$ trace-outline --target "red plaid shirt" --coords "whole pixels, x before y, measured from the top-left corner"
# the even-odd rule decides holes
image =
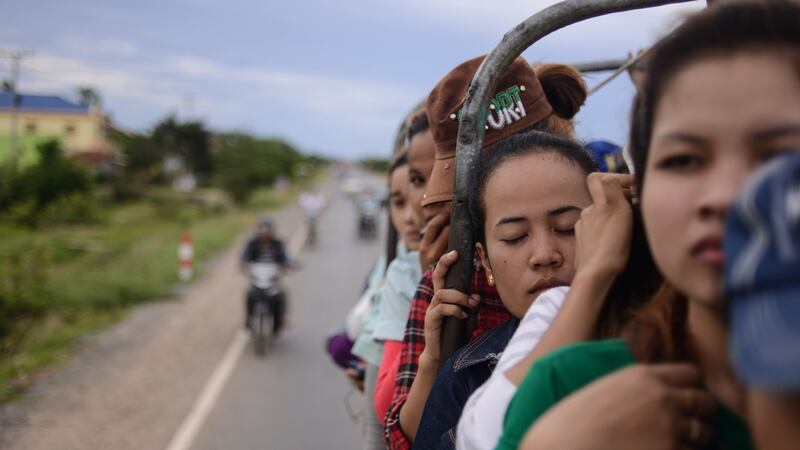
[[[403,340],[400,365],[398,371],[391,405],[385,418],[385,440],[391,450],[409,450],[411,445],[400,427],[399,418],[401,408],[405,403],[418,369],[418,360],[425,347],[424,330],[424,318],[433,295],[432,271],[433,266],[425,272],[412,301]],[[477,315],[477,321],[469,339],[472,340],[486,331],[508,320],[512,317],[500,300],[495,287],[488,285],[486,277],[480,264],[476,264],[471,283],[472,293],[478,294],[482,300]]]

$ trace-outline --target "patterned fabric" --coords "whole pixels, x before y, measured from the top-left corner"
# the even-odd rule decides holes
[[[432,280],[433,266],[424,273],[413,299],[404,335],[400,366],[397,375],[392,402],[386,417],[384,431],[387,445],[391,450],[410,449],[411,445],[400,427],[399,420],[400,411],[406,400],[418,369],[418,359],[425,347],[424,334],[424,322],[425,314],[433,296],[433,285]],[[476,263],[471,283],[472,293],[478,294],[481,298],[476,323],[470,337],[471,341],[486,331],[507,321],[512,317],[500,300],[496,289],[488,284],[482,266]]]

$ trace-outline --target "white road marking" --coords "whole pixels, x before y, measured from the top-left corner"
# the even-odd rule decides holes
[[[243,330],[239,330],[234,337],[226,351],[223,358],[215,369],[193,405],[189,413],[185,418],[167,446],[165,450],[189,450],[224,388],[244,350],[249,339],[249,334]],[[291,238],[288,248],[289,255],[296,256],[302,248],[308,233],[307,227],[303,224]]]
[[[191,446],[211,410],[218,399],[221,392],[225,386],[247,344],[249,337],[245,330],[239,330],[226,351],[225,355],[220,363],[215,369],[190,411],[166,448],[168,450],[188,450]]]

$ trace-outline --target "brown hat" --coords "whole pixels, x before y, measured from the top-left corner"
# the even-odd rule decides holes
[[[455,155],[459,121],[468,88],[485,56],[481,56],[460,64],[437,83],[427,98],[426,107],[436,148],[434,166],[426,188],[426,192],[422,202],[423,206],[452,199],[455,170]],[[552,114],[552,109],[534,70],[523,58],[518,57],[509,67],[498,82],[498,89],[489,105],[485,135],[482,147],[482,151],[500,140],[515,133],[528,128]]]

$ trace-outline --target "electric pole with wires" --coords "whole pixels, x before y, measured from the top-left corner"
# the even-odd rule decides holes
[[[0,58],[9,59],[11,64],[11,74],[9,79],[3,81],[3,88],[10,93],[10,109],[11,107],[10,134],[11,166],[15,171],[17,168],[19,156],[18,137],[18,115],[21,98],[17,91],[17,87],[21,69],[21,64],[23,59],[32,55],[32,51],[22,50],[8,50],[0,49]]]

